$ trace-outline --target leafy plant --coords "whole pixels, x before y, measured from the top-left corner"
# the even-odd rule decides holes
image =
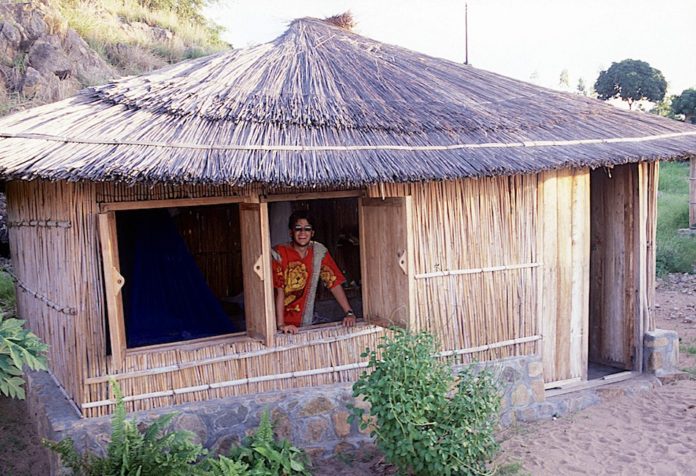
[[[5,318],[0,313],[0,394],[14,398],[25,399],[25,392],[23,387],[24,381],[22,377],[24,364],[35,370],[45,370],[47,362],[44,355],[48,346],[40,341],[36,335],[23,328],[25,321],[13,318]]]
[[[202,463],[197,474],[208,476],[246,476],[250,474],[248,465],[240,461],[236,461],[221,455],[216,458],[208,458]]]
[[[230,452],[230,457],[234,460],[246,464],[250,469],[250,474],[254,476],[299,475],[311,475],[308,469],[309,463],[308,458],[303,451],[293,446],[285,439],[275,440],[273,433],[273,429],[268,410],[262,413],[260,425],[252,436],[245,438],[240,446],[233,448]]]
[[[112,387],[116,396],[116,406],[112,421],[112,433],[106,457],[101,457],[88,452],[81,456],[77,451],[71,438],[67,438],[59,442],[43,441],[46,446],[60,455],[62,462],[78,476],[138,476],[157,475],[186,476],[195,473],[193,464],[207,452],[199,445],[192,442],[192,434],[187,431],[165,431],[175,414],[163,415],[141,432],[134,421],[127,420],[125,407],[119,386],[114,383]]]
[[[373,423],[372,436],[389,461],[402,472],[423,475],[463,475],[487,473],[486,464],[498,449],[493,432],[500,404],[500,398],[492,376],[488,371],[476,372],[466,368],[456,379],[448,364],[433,357],[438,346],[433,336],[427,333],[413,334],[400,329],[393,329],[393,337],[385,336],[375,350],[366,350],[362,357],[369,357],[368,368],[372,373],[364,372],[353,387],[353,396],[364,398],[371,406],[369,419],[364,409],[353,407],[351,418],[359,421],[363,430]]]

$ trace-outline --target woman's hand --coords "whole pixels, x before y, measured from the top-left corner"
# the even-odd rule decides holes
[[[282,325],[278,326],[279,331],[284,334],[296,334],[299,330],[297,326],[293,325]]]
[[[344,327],[351,327],[355,325],[356,323],[356,317],[353,315],[346,315],[343,319],[342,323]]]

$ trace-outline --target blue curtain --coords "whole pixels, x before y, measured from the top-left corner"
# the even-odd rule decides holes
[[[119,250],[121,269],[125,279],[123,291],[127,346],[133,347],[193,339],[240,331],[229,320],[218,301],[206,283],[205,278],[193,258],[167,210],[141,210],[119,214],[118,218]]]

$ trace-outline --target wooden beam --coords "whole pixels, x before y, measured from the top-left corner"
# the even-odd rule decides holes
[[[163,208],[186,207],[195,206],[216,205],[238,203],[259,203],[259,196],[224,196],[176,199],[142,200],[118,202],[106,202],[100,204],[100,211],[104,212],[130,210]]]
[[[331,199],[363,197],[365,194],[364,190],[348,190],[346,191],[322,192],[301,193],[283,194],[270,195],[260,198],[261,202],[299,201],[304,200]]]

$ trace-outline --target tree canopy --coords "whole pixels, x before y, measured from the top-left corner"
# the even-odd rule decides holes
[[[599,98],[605,100],[617,97],[627,101],[630,109],[635,101],[646,99],[653,102],[661,101],[666,94],[667,83],[662,73],[657,69],[652,67],[646,62],[639,60],[627,59],[620,62],[614,62],[607,70],[601,71],[595,83],[594,88]]]
[[[672,100],[671,109],[674,114],[684,114],[686,122],[690,122],[696,125],[696,88],[690,88],[685,90],[679,95]]]

